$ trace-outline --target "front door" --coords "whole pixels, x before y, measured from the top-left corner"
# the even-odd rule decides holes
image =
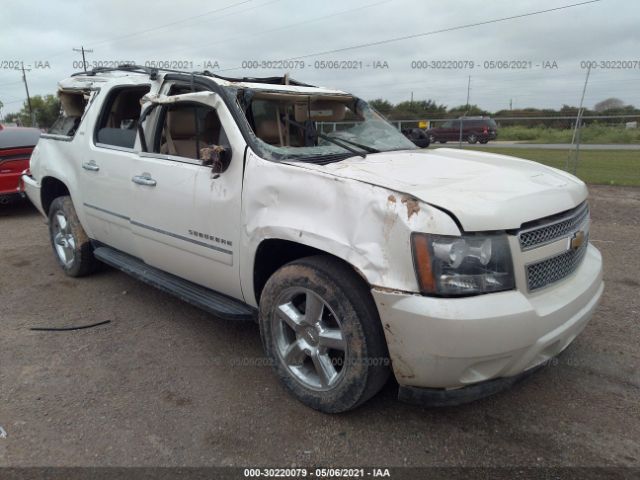
[[[192,94],[176,95],[171,102],[156,105],[155,125],[146,127],[148,152],[140,153],[134,161],[131,183],[134,201],[131,226],[140,257],[148,264],[188,280],[242,300],[239,277],[239,248],[243,159],[245,143],[227,108],[216,94],[209,92],[200,92]],[[201,161],[201,149],[211,145],[223,145],[231,150],[229,167],[218,175]]]

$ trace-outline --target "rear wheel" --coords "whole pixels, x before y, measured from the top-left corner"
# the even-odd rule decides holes
[[[478,142],[478,138],[475,134],[471,134],[467,136],[467,140],[469,144],[474,144]]]
[[[481,144],[486,144],[490,141],[487,139],[483,139],[479,141]]]
[[[93,248],[87,235],[80,223],[70,196],[63,196],[55,199],[52,203],[49,210],[49,224],[50,240],[57,260],[67,275],[74,277],[84,276],[96,270],[99,264],[93,255]]]
[[[282,383],[291,394],[311,408],[330,413],[342,412],[356,407],[376,394],[389,378],[389,361],[385,341],[377,311],[367,286],[347,265],[331,257],[317,255],[286,264],[269,279],[261,295],[260,308],[260,329],[265,351]]]

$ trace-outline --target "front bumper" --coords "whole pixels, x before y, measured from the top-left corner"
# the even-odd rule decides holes
[[[454,389],[498,378],[513,377],[542,364],[565,349],[584,328],[592,315],[603,292],[601,255],[595,247],[589,245],[583,262],[575,272],[563,281],[534,294],[526,294],[517,290],[463,298],[438,298],[373,289],[372,293],[380,314],[396,379],[401,386],[443,389]]]
[[[32,203],[43,216],[47,216],[42,206],[41,195],[41,187],[39,183],[29,175],[25,173],[21,176],[22,189]]]

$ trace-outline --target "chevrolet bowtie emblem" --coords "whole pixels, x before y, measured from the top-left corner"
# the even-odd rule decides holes
[[[584,244],[586,235],[584,231],[580,230],[574,234],[570,241],[570,249],[575,250],[579,248]]]

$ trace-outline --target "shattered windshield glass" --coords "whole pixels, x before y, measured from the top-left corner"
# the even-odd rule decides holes
[[[276,160],[289,160],[318,161],[349,156],[364,156],[371,153],[413,149],[418,148],[378,113],[361,100],[349,95],[309,94],[252,91],[245,105],[246,118],[258,140],[258,144],[265,158]]]

